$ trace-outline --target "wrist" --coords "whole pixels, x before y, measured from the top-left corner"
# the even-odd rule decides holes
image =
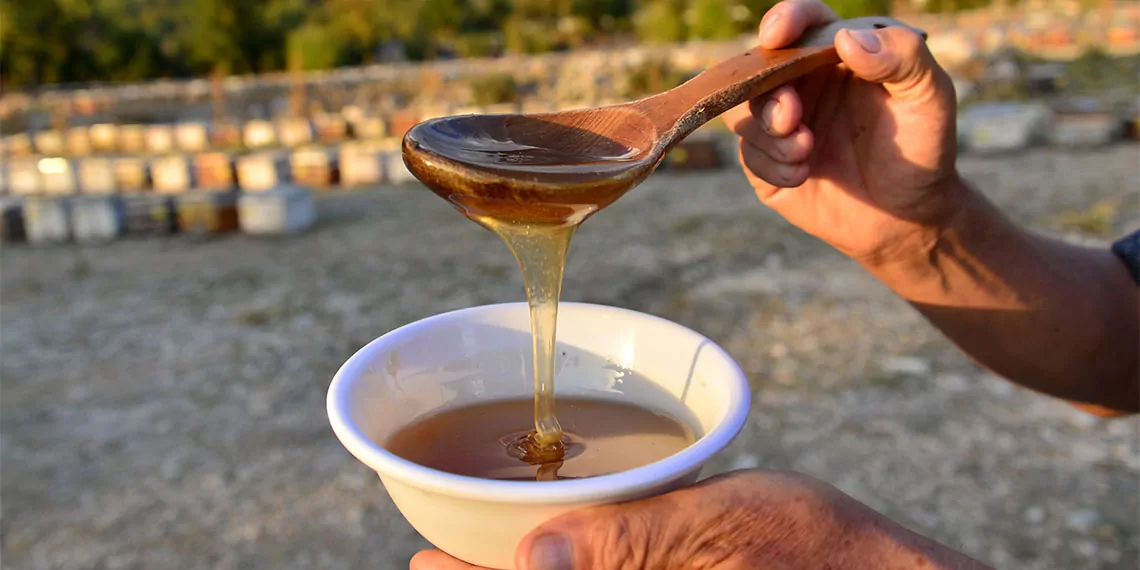
[[[912,242],[900,248],[889,258],[859,260],[860,264],[869,272],[906,300],[913,302],[945,300],[952,287],[966,283],[983,285],[978,281],[990,272],[985,268],[1003,256],[1002,250],[1015,240],[1017,229],[987,199],[955,174],[943,191],[952,197],[952,206],[941,220],[923,229]],[[970,274],[974,279],[956,279],[958,273]]]
[[[873,518],[865,522],[852,542],[856,547],[849,562],[848,567],[870,570],[911,570],[915,568],[926,568],[932,570],[994,570],[989,566],[940,543],[909,530],[893,521],[875,513]]]

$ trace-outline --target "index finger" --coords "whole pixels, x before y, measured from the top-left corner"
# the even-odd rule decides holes
[[[838,20],[838,16],[830,7],[819,0],[786,0],[774,6],[763,17],[759,32],[760,46],[766,49],[779,49],[797,40],[807,28],[818,26]]]

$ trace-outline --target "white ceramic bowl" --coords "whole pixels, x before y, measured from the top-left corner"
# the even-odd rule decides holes
[[[749,411],[750,393],[746,377],[728,353],[703,336],[668,320],[624,309],[577,303],[562,303],[559,309],[556,393],[630,402],[688,421],[702,435],[694,444],[669,457],[643,467],[606,476],[554,482],[506,482],[454,475],[414,464],[384,450],[384,442],[399,429],[425,414],[477,402],[532,396],[530,331],[527,306],[523,302],[470,308],[431,317],[391,331],[360,349],[337,372],[328,391],[327,407],[333,431],[350,453],[377,472],[397,507],[413,527],[438,548],[471,564],[500,569],[512,569],[515,547],[528,532],[546,520],[573,509],[649,496],[695,482],[704,463],[737,435]]]

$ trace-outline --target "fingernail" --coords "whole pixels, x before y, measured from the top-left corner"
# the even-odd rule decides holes
[[[774,119],[775,110],[778,105],[778,101],[774,100],[769,100],[763,107],[760,114],[760,118],[762,125],[767,133],[775,135],[772,131],[772,126]]]
[[[762,22],[759,32],[759,36],[761,41],[763,41],[768,33],[772,29],[775,22],[779,20],[781,14],[776,13]]]
[[[566,537],[558,534],[548,534],[535,538],[529,557],[529,570],[574,570],[574,559],[572,545]]]
[[[862,49],[868,53],[877,53],[881,48],[881,44],[876,34],[872,32],[864,30],[848,30],[849,35],[857,42]]]

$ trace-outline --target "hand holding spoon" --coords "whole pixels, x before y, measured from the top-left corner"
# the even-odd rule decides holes
[[[646,178],[675,144],[705,123],[736,106],[824,66],[840,62],[833,44],[839,29],[866,30],[907,25],[886,17],[869,17],[839,21],[807,31],[795,44],[774,51],[757,47],[721,62],[672,90],[632,102],[606,107],[529,115],[465,115],[434,119],[416,125],[404,137],[402,151],[405,164],[419,180],[466,214],[520,223],[576,224],[605,207]]]

